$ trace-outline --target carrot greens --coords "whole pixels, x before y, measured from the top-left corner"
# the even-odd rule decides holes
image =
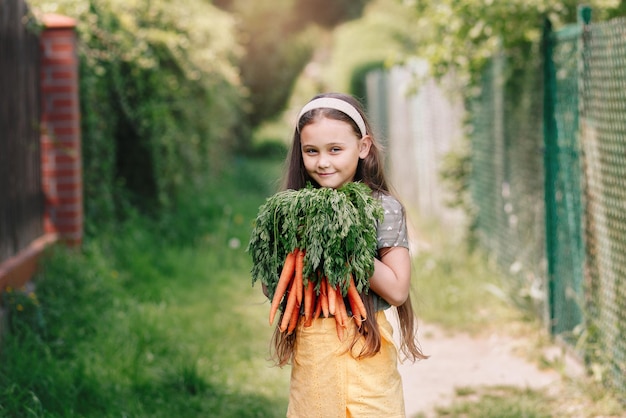
[[[273,298],[283,265],[289,254],[301,249],[305,256],[302,268],[304,286],[313,281],[316,294],[320,293],[322,278],[326,278],[331,287],[340,289],[342,295],[346,297],[352,276],[358,292],[367,292],[369,288],[369,277],[373,274],[376,251],[376,226],[383,216],[383,211],[379,200],[373,197],[370,188],[360,182],[351,182],[337,189],[308,187],[298,190],[286,190],[269,197],[259,209],[248,248],[253,260],[252,282],[261,281],[268,289],[270,299]]]

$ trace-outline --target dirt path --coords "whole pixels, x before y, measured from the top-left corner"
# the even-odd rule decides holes
[[[432,356],[427,360],[412,364],[400,364],[400,370],[404,382],[407,417],[415,417],[419,412],[428,417],[434,416],[434,407],[449,404],[455,397],[455,388],[500,385],[534,388],[554,388],[562,378],[555,370],[540,370],[537,366],[522,358],[514,352],[521,341],[495,334],[480,338],[474,338],[466,334],[449,335],[434,325],[422,324],[420,330],[420,340],[424,352]]]

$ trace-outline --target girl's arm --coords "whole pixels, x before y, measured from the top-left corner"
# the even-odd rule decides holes
[[[380,260],[375,259],[375,268],[373,276],[370,279],[370,288],[389,303],[395,306],[400,306],[406,301],[409,295],[410,288],[411,266],[411,261],[409,251],[406,247],[394,247],[379,250],[381,255]]]

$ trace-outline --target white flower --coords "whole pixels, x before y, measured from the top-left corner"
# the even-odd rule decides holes
[[[238,249],[241,245],[241,243],[239,239],[235,237],[232,237],[228,242],[228,246],[232,249]]]

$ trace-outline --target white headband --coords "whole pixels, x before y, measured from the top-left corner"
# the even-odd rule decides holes
[[[362,137],[366,136],[366,125],[361,115],[356,108],[346,101],[340,99],[328,97],[321,97],[323,98],[318,98],[311,101],[304,106],[300,112],[297,119],[297,126],[299,125],[299,121],[305,113],[311,110],[321,108],[328,108],[340,111],[349,116],[358,126]]]

